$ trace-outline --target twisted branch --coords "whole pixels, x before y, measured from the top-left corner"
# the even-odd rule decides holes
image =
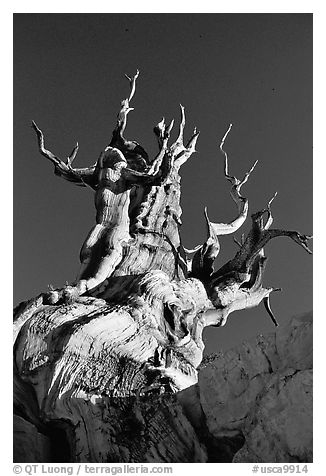
[[[264,256],[264,248],[271,239],[281,236],[287,236],[302,247],[310,254],[313,252],[309,249],[308,242],[313,236],[303,235],[296,231],[292,231],[280,229],[270,229],[273,222],[273,218],[271,210],[271,205],[277,194],[273,195],[266,208],[252,215],[252,227],[246,238],[242,243],[238,243],[240,247],[234,258],[227,263],[211,276],[209,291],[210,297],[217,308],[223,308],[225,311],[225,319],[231,311],[257,306],[262,300],[269,315],[276,326],[278,325],[277,321],[271,309],[270,302],[270,294],[275,291],[279,291],[279,288],[263,288],[262,283],[263,274],[267,258]],[[267,212],[267,220],[264,224],[264,216]]]
[[[76,185],[85,187],[88,185],[95,189],[96,184],[94,183],[93,174],[95,169],[95,165],[91,167],[87,168],[73,169],[71,165],[73,161],[76,157],[79,147],[78,142],[73,149],[71,153],[67,158],[67,163],[64,162],[49,150],[45,148],[44,135],[41,129],[37,125],[33,120],[32,122],[32,127],[35,131],[37,136],[39,148],[40,153],[54,164],[54,170],[55,174],[63,178],[68,181],[75,183]]]
[[[231,234],[238,230],[246,220],[248,211],[248,199],[243,197],[241,194],[241,188],[248,180],[258,162],[256,161],[248,172],[244,176],[242,180],[237,179],[235,176],[231,176],[229,173],[228,154],[223,148],[226,138],[232,127],[232,124],[230,124],[220,143],[220,149],[224,156],[224,174],[226,178],[232,185],[230,192],[231,197],[237,205],[239,214],[234,220],[228,223],[216,223],[210,222],[216,236]]]
[[[175,142],[171,145],[170,150],[174,158],[174,165],[177,170],[185,163],[192,154],[196,152],[195,148],[200,132],[195,127],[191,137],[186,146],[184,146],[183,140],[185,124],[186,124],[185,113],[185,108],[180,103],[181,119],[179,126],[179,133],[177,138]]]
[[[114,132],[122,138],[127,122],[127,116],[130,111],[135,109],[130,107],[130,102],[134,95],[136,86],[136,80],[139,75],[139,70],[137,70],[135,75],[130,77],[125,74],[125,76],[128,80],[130,84],[130,93],[128,98],[122,100],[121,104],[121,108],[118,114],[117,119],[117,124]]]
[[[138,78],[139,74],[139,70],[137,69],[136,73],[133,77],[132,75],[131,77],[126,74],[125,73],[125,77],[129,80],[130,86],[130,94],[127,100],[130,102],[134,95],[135,91],[136,83],[136,79]]]
[[[179,143],[183,145],[183,136],[185,125],[185,109],[180,103],[181,115],[181,121],[179,127],[179,133],[176,143]]]
[[[206,281],[211,276],[214,271],[213,264],[220,250],[220,246],[218,236],[231,234],[238,230],[246,220],[248,211],[248,200],[241,195],[241,188],[248,180],[257,163],[257,160],[248,172],[244,176],[242,180],[230,175],[228,167],[228,156],[226,152],[223,148],[226,138],[232,127],[232,124],[230,124],[220,143],[220,149],[224,156],[224,174],[226,178],[232,185],[230,195],[237,205],[239,214],[234,220],[228,223],[214,223],[209,220],[206,206],[204,211],[207,227],[207,239],[203,246],[196,253],[193,258],[192,267],[192,275]]]
[[[133,169],[140,170],[145,170],[148,166],[149,162],[149,158],[147,153],[139,143],[133,140],[126,140],[123,134],[127,124],[127,114],[135,108],[130,107],[130,102],[135,93],[136,85],[136,80],[139,75],[139,69],[134,76],[125,75],[129,82],[130,86],[130,93],[128,97],[121,102],[121,108],[118,114],[116,126],[113,132],[111,141],[109,145],[120,150],[125,155],[127,162],[131,165]]]

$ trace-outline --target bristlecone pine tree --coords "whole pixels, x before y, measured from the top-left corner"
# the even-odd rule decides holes
[[[270,239],[286,235],[310,253],[307,242],[311,237],[296,232],[272,228],[271,200],[265,209],[251,215],[251,231],[238,243],[239,249],[235,256],[218,270],[214,270],[214,261],[220,250],[218,236],[235,233],[247,219],[248,201],[241,192],[254,167],[241,180],[229,174],[228,157],[223,147],[231,125],[222,140],[220,147],[224,162],[224,176],[230,183],[230,194],[237,207],[237,217],[229,223],[212,223],[205,212],[207,227],[207,241],[194,250],[184,249],[180,239],[181,214],[180,201],[180,169],[194,152],[199,133],[196,128],[188,143],[184,145],[185,112],[182,105],[178,137],[174,143],[169,143],[173,122],[167,125],[163,119],[154,129],[158,144],[158,155],[152,159],[137,142],[125,138],[124,133],[139,71],[132,77],[127,76],[130,86],[130,94],[121,104],[111,142],[101,153],[96,163],[88,168],[75,168],[71,165],[78,151],[78,143],[65,163],[46,148],[42,131],[33,121],[40,153],[54,164],[55,174],[77,185],[91,188],[95,191],[96,222],[83,244],[80,255],[81,271],[75,282],[60,289],[52,289],[15,308],[14,334],[15,413],[19,434],[24,435],[25,461],[114,462],[176,462],[205,461],[205,453],[191,425],[184,419],[176,395],[197,382],[197,369],[202,359],[204,346],[201,333],[206,326],[224,326],[231,312],[256,306],[262,302],[276,325],[269,303],[269,294],[277,289],[263,287],[262,280],[266,260],[264,249]]]

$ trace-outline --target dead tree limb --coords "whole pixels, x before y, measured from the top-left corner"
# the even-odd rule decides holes
[[[214,269],[213,264],[220,250],[220,246],[218,236],[231,234],[237,231],[243,224],[247,218],[248,208],[248,199],[241,196],[241,188],[248,180],[257,163],[257,160],[248,172],[244,176],[242,180],[237,179],[236,177],[229,174],[228,165],[228,156],[223,147],[226,138],[231,129],[232,123],[222,138],[220,145],[220,149],[224,156],[224,176],[232,185],[230,192],[231,197],[237,205],[238,209],[238,216],[232,221],[228,223],[214,223],[210,221],[207,213],[207,209],[205,206],[205,218],[207,226],[207,240],[194,256],[192,263],[192,276],[197,277],[205,281],[213,274]]]
[[[67,163],[64,162],[49,150],[45,148],[44,137],[43,133],[34,121],[32,121],[32,127],[35,131],[37,136],[39,148],[40,153],[54,164],[54,170],[55,174],[61,177],[70,182],[72,182],[79,186],[87,187],[87,185],[94,189],[96,188],[96,184],[94,178],[95,165],[87,168],[81,168],[75,169],[71,167],[72,162],[76,157],[79,147],[78,142],[67,159]]]

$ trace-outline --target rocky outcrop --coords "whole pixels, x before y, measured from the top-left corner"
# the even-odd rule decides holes
[[[266,336],[260,336],[224,353],[206,358],[199,372],[198,388],[200,405],[206,424],[208,433],[216,440],[237,440],[242,447],[233,456],[233,462],[303,462],[312,461],[312,314],[293,318],[289,324]]]

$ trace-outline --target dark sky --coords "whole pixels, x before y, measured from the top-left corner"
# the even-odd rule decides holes
[[[186,137],[190,137],[194,125],[201,131],[196,154],[181,168],[183,221],[182,234],[184,245],[191,248],[205,240],[203,209],[206,204],[212,221],[229,221],[235,217],[236,211],[223,175],[223,158],[217,147],[230,122],[234,125],[225,145],[230,159],[230,172],[240,178],[257,158],[260,162],[242,192],[249,198],[250,212],[263,208],[276,190],[279,194],[273,204],[274,226],[312,234],[312,14],[15,14],[14,20],[14,304],[43,292],[49,283],[59,287],[74,279],[79,266],[79,250],[95,219],[92,191],[74,186],[54,176],[52,165],[39,154],[34,133],[30,127],[32,118],[44,130],[47,147],[64,160],[78,139],[80,147],[75,166],[91,165],[109,141],[121,100],[127,96],[128,84],[123,73],[133,74],[139,67],[140,74],[125,136],[141,143],[150,154],[156,152],[156,143],[152,128],[162,117],[179,119],[179,102],[186,107],[187,120]],[[312,258],[287,238],[277,238],[266,247],[269,259],[265,276],[265,286],[283,287],[283,292],[272,295],[272,306],[280,324],[285,322],[292,316],[312,309]],[[275,330],[262,304],[259,308],[233,313],[223,329],[205,329],[208,353],[225,349],[253,335]],[[217,261],[218,268],[234,255],[237,249],[230,236],[221,240],[221,251]]]

